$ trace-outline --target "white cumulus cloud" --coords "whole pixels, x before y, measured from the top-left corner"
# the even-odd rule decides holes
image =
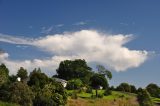
[[[27,60],[21,61],[9,60],[8,57],[5,57],[2,62],[4,62],[12,69],[17,66],[17,68],[21,66],[24,66],[29,69],[36,67],[41,67],[45,69],[46,70],[51,71],[58,67],[59,62],[66,59],[74,59],[78,58],[85,59],[88,63],[95,62],[101,64],[106,65],[110,68],[116,71],[124,71],[130,68],[133,68],[138,67],[147,60],[149,52],[145,51],[137,50],[132,50],[126,47],[124,45],[133,39],[133,35],[127,35],[119,34],[115,35],[103,33],[99,32],[95,30],[80,30],[82,31],[64,33],[62,34],[48,35],[45,37],[43,37],[35,39],[25,39],[9,36],[5,37],[5,35],[0,34],[0,41],[11,43],[20,44],[31,45],[36,47],[46,52],[52,53],[54,55],[50,58],[52,59],[48,59],[40,60],[41,59]]]

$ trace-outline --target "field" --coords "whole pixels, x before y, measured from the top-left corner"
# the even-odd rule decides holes
[[[78,99],[71,99],[71,97],[69,97],[67,106],[139,106],[138,102],[137,101],[136,95],[131,93],[125,93],[114,91],[112,91],[112,95],[107,96],[103,96],[103,98],[94,98],[96,99],[91,98],[92,94],[81,92],[82,93],[78,93]],[[104,92],[103,90],[99,90],[98,94],[99,93],[100,94]],[[72,91],[68,91],[68,93],[74,92]],[[94,90],[93,95],[95,95],[95,91]]]
[[[4,102],[0,101],[0,106],[19,106],[19,105],[11,103]]]

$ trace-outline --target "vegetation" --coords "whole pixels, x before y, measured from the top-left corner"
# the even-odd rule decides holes
[[[140,105],[141,106],[153,106],[153,104],[150,96],[148,92],[146,91],[148,90],[142,89],[138,92],[137,99],[138,97],[138,101]]]
[[[148,92],[149,92],[152,97],[155,97],[160,98],[160,89],[158,85],[152,83],[150,84],[146,87],[146,88]]]
[[[0,64],[0,106],[57,106],[62,106],[67,104],[67,106],[76,106],[81,105],[85,106],[98,105],[121,106],[153,106],[155,102],[156,104],[160,103],[160,87],[155,84],[150,84],[144,89],[140,88],[136,89],[136,87],[127,83],[122,83],[115,88],[114,86],[109,87],[108,80],[112,80],[112,73],[103,66],[101,65],[97,65],[97,71],[91,69],[87,64],[85,60],[77,59],[75,60],[67,60],[60,62],[59,66],[56,70],[57,74],[51,77],[47,76],[46,74],[42,72],[40,68],[34,70],[28,74],[27,70],[22,67],[18,70],[16,75],[9,75],[9,71],[5,64]],[[67,80],[67,84],[66,89],[63,85],[61,81],[56,81],[56,78],[64,79],[62,81]],[[18,77],[22,80],[17,80]]]

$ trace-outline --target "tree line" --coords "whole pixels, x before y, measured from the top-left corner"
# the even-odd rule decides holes
[[[22,67],[19,68],[16,75],[9,75],[9,69],[3,64],[0,65],[0,100],[8,102],[15,103],[25,106],[53,106],[64,105],[67,103],[67,99],[68,95],[66,91],[67,90],[75,90],[79,89],[80,90],[84,89],[88,93],[92,93],[92,90],[95,89],[96,93],[95,97],[101,97],[103,96],[98,94],[97,90],[101,88],[105,90],[104,95],[110,95],[112,90],[124,92],[135,93],[141,106],[152,106],[153,103],[152,103],[150,95],[154,97],[160,98],[160,89],[158,85],[154,84],[149,84],[145,89],[139,88],[137,89],[134,85],[130,85],[127,83],[122,83],[118,86],[115,89],[114,86],[109,87],[108,80],[112,80],[112,73],[103,66],[101,65],[97,65],[97,70],[93,71],[91,67],[88,66],[85,60],[80,59],[77,59],[73,60],[65,60],[60,62],[59,66],[56,70],[57,74],[50,77],[43,73],[40,68],[35,69],[31,72],[28,74],[27,70]],[[56,81],[55,78],[59,78],[67,81],[67,85],[66,88],[59,82]],[[20,78],[20,80],[17,79]]]

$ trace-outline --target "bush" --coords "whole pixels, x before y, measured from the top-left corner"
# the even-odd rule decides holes
[[[87,87],[86,92],[87,93],[93,93],[92,88],[91,87]]]
[[[140,90],[139,91],[137,96],[138,100],[138,101],[140,105],[141,106],[153,106],[153,104],[150,97],[149,92],[148,94],[147,90],[142,89]]]
[[[71,96],[72,99],[77,99],[78,98],[77,94],[78,93],[74,91]]]
[[[34,106],[57,106],[61,105],[59,106],[63,105],[62,106],[66,104],[67,100],[67,94],[63,86],[59,83],[55,82],[51,82],[51,83],[45,85],[44,88],[39,90],[36,94],[34,101]]]
[[[99,98],[103,98],[104,95],[102,94],[98,94],[97,97]]]
[[[131,92],[131,86],[127,83],[121,83],[117,88],[118,91],[127,92]]]
[[[28,85],[25,83],[20,82],[16,82],[12,84],[10,88],[10,94],[9,98],[10,102],[16,103],[24,106],[31,106],[32,104],[33,93],[32,92]]]
[[[74,80],[69,80],[66,87],[68,90],[79,89],[83,86],[81,85],[83,85],[81,80],[79,79],[72,79]]]
[[[107,89],[104,91],[104,95],[106,96],[111,95],[111,90]]]

